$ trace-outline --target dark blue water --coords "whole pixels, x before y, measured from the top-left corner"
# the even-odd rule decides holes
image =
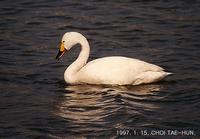
[[[160,0],[125,0],[107,1],[93,0],[89,1],[71,0],[62,1],[48,0],[23,0],[17,1],[5,0],[1,0],[0,18],[0,134],[0,138],[6,139],[41,138],[59,139],[64,138],[104,137],[121,138],[117,134],[118,129],[139,130],[147,130],[172,129],[182,130],[186,129],[194,131],[195,135],[187,136],[171,136],[177,138],[197,138],[200,127],[200,62],[200,2],[197,0],[178,0],[174,1]],[[77,31],[85,35],[88,39],[91,46],[90,60],[106,56],[117,55],[125,56],[139,59],[162,66],[168,71],[172,72],[175,74],[160,82],[155,84],[136,86],[95,86],[89,85],[69,86],[65,84],[63,77],[64,71],[68,65],[74,61],[81,48],[75,48],[63,57],[61,61],[56,61],[55,58],[60,41],[63,34],[69,31]],[[133,139],[135,136],[125,136]],[[158,136],[161,138],[170,136]],[[142,138],[146,136],[136,136]],[[148,136],[153,138],[156,136]]]

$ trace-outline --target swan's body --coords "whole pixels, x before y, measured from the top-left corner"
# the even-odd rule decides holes
[[[130,58],[118,56],[107,57],[96,59],[87,63],[90,48],[87,40],[84,36],[79,33],[73,32],[68,32],[63,36],[59,54],[58,53],[57,58],[59,58],[64,54],[65,50],[68,50],[76,44],[80,44],[81,46],[81,51],[76,61],[73,62],[66,70],[64,74],[64,78],[67,83],[72,84],[105,84],[126,85],[136,85],[156,82],[164,78],[168,75],[171,73],[169,73],[164,71],[164,69],[156,65],[151,64],[137,59]]]

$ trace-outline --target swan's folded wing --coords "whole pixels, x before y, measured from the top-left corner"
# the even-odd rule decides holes
[[[134,78],[135,77],[141,73],[147,71],[160,71],[164,70],[160,67],[143,61],[135,59],[123,57],[105,57],[103,58],[97,59],[92,61],[88,63],[81,69],[77,75],[80,82],[92,83],[101,84],[129,84],[133,82]]]

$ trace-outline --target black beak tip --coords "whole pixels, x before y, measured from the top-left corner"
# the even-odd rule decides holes
[[[59,60],[62,53],[63,52],[59,51],[56,57],[56,60]]]
[[[58,55],[57,55],[55,59],[58,60],[60,59]]]
[[[60,51],[59,49],[57,56],[56,55],[56,60],[58,60],[63,56],[66,51],[66,48],[64,51]]]

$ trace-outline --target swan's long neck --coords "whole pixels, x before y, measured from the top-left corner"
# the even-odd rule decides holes
[[[84,36],[80,35],[82,36],[77,36],[72,39],[72,42],[71,42],[73,46],[72,47],[76,45],[74,44],[80,44],[81,48],[81,52],[80,52],[78,57],[66,70],[64,74],[65,74],[64,77],[65,77],[65,81],[73,83],[74,82],[76,82],[76,73],[86,64],[89,57],[90,49],[89,44],[87,40]]]

